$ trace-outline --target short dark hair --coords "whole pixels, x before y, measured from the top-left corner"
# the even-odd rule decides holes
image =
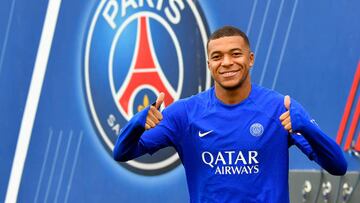
[[[249,47],[250,49],[250,44],[249,40],[247,36],[244,32],[237,28],[232,26],[225,26],[220,28],[211,34],[208,40],[207,44],[207,48],[208,48],[209,42],[212,40],[218,39],[224,37],[237,36],[241,36],[245,41],[245,42]]]

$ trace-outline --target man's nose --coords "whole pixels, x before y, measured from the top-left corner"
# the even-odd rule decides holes
[[[222,66],[229,66],[233,64],[233,62],[232,57],[228,55],[224,55],[224,57],[222,61]]]

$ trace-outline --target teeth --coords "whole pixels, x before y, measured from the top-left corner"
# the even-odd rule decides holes
[[[235,75],[237,73],[235,72],[227,72],[222,74],[224,75],[222,76],[226,77],[230,77]]]

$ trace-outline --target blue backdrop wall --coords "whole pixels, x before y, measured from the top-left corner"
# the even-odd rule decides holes
[[[111,149],[117,133],[128,117],[137,111],[137,107],[147,103],[143,96],[147,92],[137,91],[140,96],[131,98],[132,104],[121,104],[117,90],[125,84],[129,67],[137,63],[133,54],[145,49],[137,47],[141,25],[146,25],[152,55],[143,50],[144,55],[156,58],[154,66],[162,68],[162,82],[173,100],[194,94],[209,87],[211,83],[209,75],[206,71],[206,53],[204,48],[207,37],[214,30],[224,25],[235,25],[248,34],[255,57],[255,64],[251,73],[253,82],[291,96],[299,101],[308,111],[324,131],[340,144],[343,149],[351,171],[360,171],[360,160],[354,154],[360,150],[360,128],[358,119],[360,112],[358,81],[360,77],[360,14],[358,10],[360,2],[355,0],[342,1],[330,0],[311,1],[285,0],[252,1],[224,0],[212,0],[118,1],[114,0],[90,1],[2,0],[0,4],[0,159],[0,202],[15,196],[19,202],[47,201],[58,202],[187,202],[188,198],[184,169],[176,161],[165,169],[153,173],[125,164],[119,164],[111,158]],[[321,169],[308,159],[297,148],[290,148],[290,169]],[[156,159],[161,160],[171,156],[172,152],[166,151]],[[151,101],[159,88],[148,89]],[[15,187],[8,188],[10,182]]]

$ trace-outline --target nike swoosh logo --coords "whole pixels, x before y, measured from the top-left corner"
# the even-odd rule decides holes
[[[199,137],[203,137],[207,135],[212,132],[214,131],[212,130],[202,133],[199,131]]]

